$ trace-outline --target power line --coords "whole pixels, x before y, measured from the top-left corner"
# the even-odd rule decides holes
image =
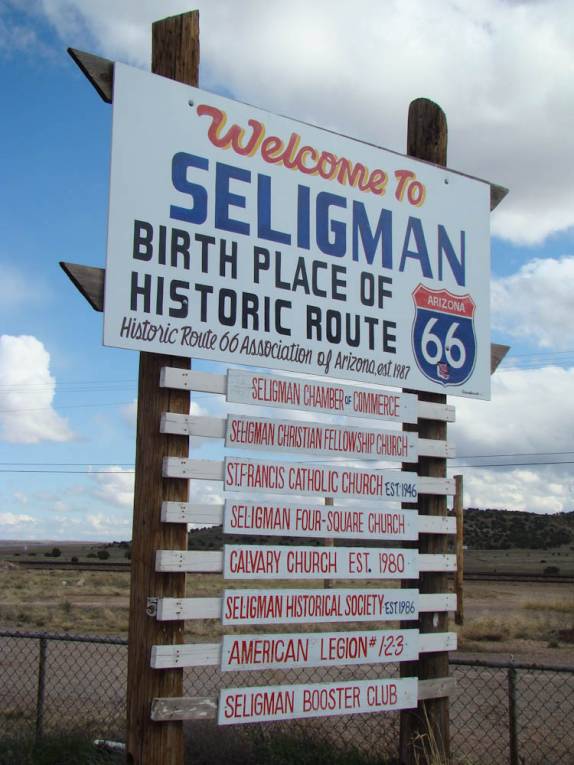
[[[574,450],[566,450],[568,451],[545,452],[533,452],[498,454],[495,453],[478,455],[460,455],[450,459],[468,459],[491,458],[497,458],[529,456],[553,456],[569,454],[573,454]]]
[[[514,463],[516,462],[508,463],[499,463],[483,464],[471,465],[467,464],[459,465],[449,465],[447,469],[473,468],[477,469],[486,468],[517,467],[522,466],[539,466],[537,467],[548,465],[567,465],[574,464],[574,461],[550,461],[546,462],[534,462]]]
[[[88,404],[66,405],[58,405],[56,409],[83,408],[88,408],[110,406],[120,406],[129,405],[133,403],[131,400],[126,402],[113,402]],[[13,413],[28,412],[45,411],[53,409],[55,407],[40,407],[38,408],[8,409],[0,409],[0,413]]]
[[[31,412],[66,409],[73,408],[88,408],[112,406],[125,406],[134,404],[134,400],[130,401],[118,402],[106,402],[87,404],[73,404],[75,405],[58,404],[48,407],[9,409],[0,409],[0,414],[5,413],[12,413]],[[199,398],[202,399],[219,395],[214,393],[204,393],[201,392],[192,394],[192,402]]]
[[[73,474],[80,475],[84,474],[89,475],[106,474],[123,475],[134,474],[136,470],[70,470],[18,469],[8,469],[0,468],[0,473],[20,473],[43,474]],[[457,470],[463,468],[475,469],[531,466],[538,467],[545,466],[568,465],[574,464],[574,461],[551,461],[547,462],[504,463],[497,463],[478,465],[452,465],[447,468],[450,470]],[[310,460],[309,463],[318,464],[315,460]]]
[[[1,461],[0,466],[22,466],[26,467],[49,466],[103,466],[108,465],[129,466],[133,466],[134,462],[126,463],[119,461],[109,460],[104,463],[88,461],[80,462],[33,462],[15,461],[9,462]],[[451,458],[448,460],[491,458],[503,458],[527,456],[554,456],[574,454],[574,450],[567,450],[569,451],[516,453],[500,454],[467,455]],[[531,464],[569,464],[567,461],[561,461],[551,462],[547,461],[542,463],[528,463]],[[488,465],[456,465],[452,467],[485,467]],[[515,463],[499,463],[497,466],[504,467]]]
[[[108,460],[106,463],[88,462],[13,462],[0,462],[0,465],[5,466],[20,466],[27,467],[36,466],[34,467],[43,466],[108,466],[112,465],[123,466],[134,466],[134,462],[126,463],[112,460]]]
[[[101,475],[105,473],[112,475],[129,475],[136,472],[133,470],[58,470],[8,470],[0,469],[0,473],[46,473],[74,475]]]

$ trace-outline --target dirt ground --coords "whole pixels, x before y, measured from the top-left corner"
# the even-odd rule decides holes
[[[464,588],[465,624],[459,635],[460,650],[451,655],[453,659],[514,660],[529,663],[574,666],[574,644],[559,638],[574,626],[574,588],[567,584],[468,581]],[[130,575],[119,573],[22,571],[11,566],[0,569],[0,629],[126,636]],[[53,640],[48,642],[43,723],[47,730],[80,723],[99,737],[123,740],[127,654],[126,645],[104,645]],[[502,765],[508,762],[508,669],[452,664],[450,669],[458,684],[450,703],[452,748],[460,765]],[[565,719],[574,719],[574,673],[519,671],[517,679],[519,742],[522,761],[531,765],[570,765],[574,742],[574,727],[563,725]],[[0,637],[0,735],[20,724],[35,728],[40,654],[38,639]],[[279,683],[316,682],[338,679],[397,675],[397,665],[367,665],[338,669],[221,673],[217,667],[203,667],[185,671],[185,695],[216,696],[220,687]],[[382,754],[393,752],[398,736],[398,714],[389,712],[382,725],[380,714],[291,722],[288,727]],[[215,595],[222,585],[221,576],[190,579],[190,595]],[[197,638],[213,641],[221,631],[213,621],[200,623]],[[204,723],[208,741],[220,736],[213,723]]]

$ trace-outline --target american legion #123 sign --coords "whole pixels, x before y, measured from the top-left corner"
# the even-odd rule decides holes
[[[111,346],[259,366],[478,398],[490,396],[489,251],[489,184],[361,142],[274,115],[140,70],[115,64],[111,180],[105,299],[104,343]]]

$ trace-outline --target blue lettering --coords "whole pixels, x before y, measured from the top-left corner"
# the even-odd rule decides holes
[[[174,205],[170,205],[170,218],[197,224],[203,224],[207,218],[207,190],[202,186],[187,180],[187,170],[192,167],[208,171],[209,163],[207,159],[183,152],[178,152],[172,158],[172,183],[177,190],[192,197],[193,201],[193,208],[186,208]]]
[[[407,257],[415,259],[419,261],[422,273],[426,277],[432,278],[432,272],[429,259],[427,247],[422,226],[421,220],[415,217],[409,217],[404,242],[403,249],[399,266],[399,271],[404,271]],[[416,249],[411,251],[409,248],[412,233],[414,237]]]
[[[382,209],[379,218],[375,234],[373,235],[368,216],[363,203],[354,200],[353,205],[353,260],[359,261],[359,235],[368,265],[372,264],[380,241],[380,245],[382,266],[386,268],[392,268],[392,214],[390,210]]]
[[[444,227],[439,224],[438,229],[438,276],[439,280],[443,281],[443,254],[445,255],[457,284],[463,286],[465,285],[465,230],[460,231],[460,261],[458,260],[453,246]]]
[[[268,175],[258,174],[258,187],[257,200],[258,222],[258,237],[267,240],[290,245],[291,241],[291,235],[287,233],[275,230],[271,226],[271,179]]]
[[[317,229],[316,234],[317,244],[322,252],[326,254],[338,257],[343,257],[346,252],[346,225],[343,221],[330,220],[330,207],[346,208],[347,204],[346,198],[338,195],[332,194],[328,192],[321,192],[317,195],[316,204],[316,223]],[[329,233],[334,235],[333,240],[330,239]]]
[[[230,180],[232,179],[247,183],[251,182],[251,175],[250,171],[222,163],[217,163],[216,168],[215,197],[215,228],[240,234],[250,235],[249,223],[231,218],[229,212],[230,207],[246,208],[246,197],[230,192]]]
[[[297,247],[304,249],[310,249],[310,190],[307,186],[298,185],[298,191],[297,214]]]

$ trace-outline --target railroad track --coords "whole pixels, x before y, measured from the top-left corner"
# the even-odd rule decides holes
[[[66,561],[50,561],[41,560],[37,561],[18,561],[19,567],[38,570],[45,569],[75,571],[127,572],[131,569],[129,561],[123,562],[83,561],[78,563]],[[574,576],[503,572],[464,572],[464,581],[481,581],[549,583],[559,583],[574,584]]]

